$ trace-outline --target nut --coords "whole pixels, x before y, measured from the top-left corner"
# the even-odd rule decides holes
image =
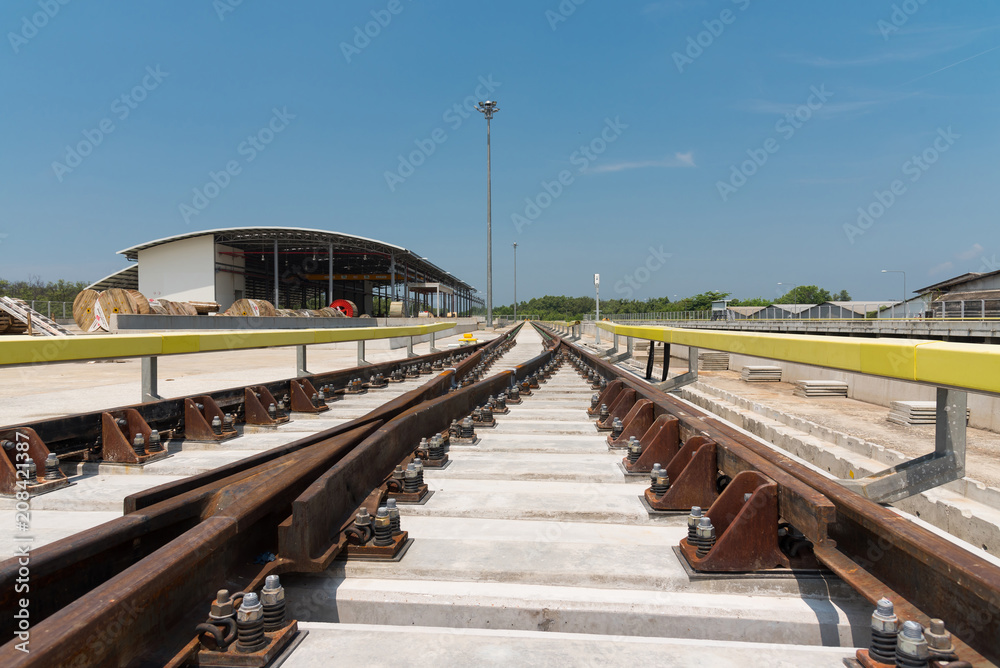
[[[217,619],[232,617],[234,612],[233,603],[230,597],[228,590],[222,589],[217,592],[217,598],[212,602],[210,613],[210,618]]]
[[[945,653],[950,653],[954,651],[951,633],[946,630],[943,620],[937,619],[931,619],[929,628],[924,631],[924,637],[930,649]]]
[[[241,624],[252,624],[263,619],[263,608],[256,593],[250,592],[245,595],[237,614],[237,622]]]
[[[929,656],[929,650],[928,645],[923,635],[923,629],[918,622],[908,621],[903,624],[902,630],[897,634],[897,652],[905,656],[918,659],[927,659]]]
[[[285,591],[280,583],[279,576],[275,575],[271,575],[266,578],[265,586],[261,591],[260,598],[262,605],[269,606],[273,606],[281,604],[285,599]]]
[[[878,601],[877,607],[872,616],[871,624],[871,628],[884,634],[894,634],[900,632],[898,618],[895,614],[892,602],[885,598],[883,598]]]

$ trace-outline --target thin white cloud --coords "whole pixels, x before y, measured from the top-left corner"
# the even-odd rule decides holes
[[[969,260],[977,258],[983,253],[984,249],[979,243],[975,243],[968,249],[956,255],[956,258],[963,260]]]
[[[907,85],[931,76],[956,66],[972,60],[991,52],[1000,49],[1000,46],[995,46],[981,52],[938,69],[899,85],[903,86]]]
[[[951,270],[954,266],[951,261],[948,261],[930,268],[928,274],[932,276]]]
[[[628,162],[621,162],[595,166],[587,170],[592,173],[604,173],[617,172],[634,169],[649,168],[677,168],[696,167],[692,151],[685,153],[675,153],[673,157],[669,157],[661,160],[634,161]]]

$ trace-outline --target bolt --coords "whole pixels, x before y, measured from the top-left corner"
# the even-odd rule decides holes
[[[591,410],[596,409],[599,403],[599,395],[595,393],[595,394],[592,395],[591,400]]]
[[[700,558],[706,557],[716,542],[716,534],[715,529],[709,517],[702,517],[700,520],[696,530],[696,541],[698,542],[697,555]]]
[[[892,601],[886,598],[880,598],[871,619],[871,641],[869,649],[869,656],[877,661],[892,665],[895,661],[898,629],[898,618],[895,614]]]
[[[265,581],[265,585],[260,594],[260,598],[263,609],[264,631],[276,631],[284,626],[286,602],[285,591],[281,585],[278,575],[268,575]]]
[[[371,525],[371,516],[366,508],[362,507],[357,514],[354,524],[358,527],[365,527]]]
[[[688,533],[688,540],[693,546],[696,536],[696,529],[703,515],[702,507],[697,506],[693,506],[687,519]]]
[[[33,459],[29,458],[25,465],[27,480],[27,484],[33,485],[38,484],[37,475],[37,467]]]
[[[609,410],[607,404],[601,404],[600,408],[599,417],[600,421],[606,420],[609,416]]]
[[[418,480],[418,473],[415,465],[412,461],[407,467],[404,474],[404,492],[409,493],[418,493],[420,484]]]
[[[313,393],[311,398],[311,402],[314,407],[319,407],[319,397],[317,393]]]
[[[664,495],[670,487],[670,481],[666,470],[661,468],[656,471],[656,475],[651,484],[651,488],[655,496],[659,497]]]
[[[897,637],[897,642],[895,658],[897,665],[907,668],[926,668],[928,664],[929,652],[928,644],[923,635],[923,627],[915,621],[905,621]]]
[[[928,645],[930,657],[939,660],[947,661],[950,660],[956,660],[951,633],[947,631],[943,620],[939,619],[931,619],[929,628],[924,631],[924,637]]]
[[[59,480],[62,476],[61,469],[60,469],[58,456],[54,453],[50,453],[46,458],[45,463],[45,469],[44,480]]]
[[[211,423],[211,428],[214,434],[221,435],[222,431],[222,419],[217,415],[212,418]]]
[[[642,446],[639,440],[635,437],[631,435],[628,445],[628,461],[633,464],[640,458],[642,451]]]
[[[417,477],[419,485],[423,485],[424,483],[423,474],[424,476],[424,469],[422,461],[419,457],[415,457],[412,462],[417,472]]]
[[[325,402],[326,396],[326,395],[323,389],[321,388],[317,394],[317,403],[320,403]]]
[[[145,456],[145,442],[143,434],[140,432],[135,435],[133,442],[133,450],[137,456]]]
[[[162,444],[160,435],[158,429],[152,429],[150,434],[149,441],[147,448],[148,452],[152,453],[157,452],[162,452],[164,448]]]
[[[236,616],[238,638],[237,643],[237,650],[246,653],[254,652],[265,646],[267,641],[264,635],[264,613],[263,608],[256,593],[250,592],[244,596]]]
[[[622,433],[623,429],[623,424],[621,420],[616,417],[612,423],[612,440],[616,439]]]
[[[210,611],[209,618],[215,620],[228,618],[232,618],[235,613],[233,603],[228,590],[224,589],[220,589],[217,593],[217,598],[212,602]]]
[[[744,503],[747,503],[750,499],[752,497],[752,493],[749,493],[749,492],[744,494],[743,499]]]
[[[386,505],[392,529],[392,535],[401,535],[401,527],[400,514],[397,505],[396,499],[388,499]]]
[[[378,509],[373,525],[374,529],[374,545],[379,546],[385,546],[392,545],[393,541],[393,533],[391,520],[389,516],[388,508],[383,506]]]
[[[272,402],[269,405],[267,410],[268,414],[271,419],[276,419],[277,415],[277,408],[276,404]]]

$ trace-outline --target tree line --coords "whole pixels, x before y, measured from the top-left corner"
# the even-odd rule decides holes
[[[601,315],[611,317],[617,314],[632,313],[654,313],[710,310],[713,301],[727,299],[730,306],[766,306],[773,303],[790,304],[817,304],[829,301],[850,301],[851,297],[845,289],[835,293],[815,286],[796,286],[780,298],[770,300],[759,297],[744,299],[729,299],[732,293],[709,291],[674,301],[666,297],[650,298],[646,300],[613,299],[601,300]],[[520,302],[517,307],[518,314],[537,316],[547,320],[575,320],[595,312],[595,299],[591,297],[546,296]],[[513,304],[494,307],[494,316],[513,316]]]
[[[72,302],[80,291],[84,290],[91,282],[85,281],[68,281],[61,279],[54,282],[45,282],[36,276],[31,276],[28,280],[10,281],[0,278],[0,296],[6,296],[23,300],[29,302],[33,300],[40,301]]]

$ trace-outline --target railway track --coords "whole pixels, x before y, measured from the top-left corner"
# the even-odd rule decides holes
[[[317,432],[243,457],[228,452],[233,461],[125,495],[123,516],[31,551],[30,654],[17,650],[17,619],[4,615],[11,641],[0,649],[2,665],[262,665],[282,649],[287,666],[321,665],[330,654],[359,663],[379,663],[406,648],[408,664],[518,663],[626,663],[658,654],[721,665],[838,665],[868,643],[874,601],[891,597],[900,621],[946,620],[959,658],[976,666],[994,665],[999,655],[1000,569],[882,507],[867,501],[724,423],[539,328],[518,328],[472,351],[454,366],[400,384],[387,402],[377,389],[333,403],[336,425],[319,413],[293,413],[294,424]],[[282,401],[292,381],[235,390],[133,407],[150,429],[185,435],[213,403],[242,430],[255,416],[257,394]],[[66,466],[105,467],[106,419],[93,413],[30,425]],[[278,604],[271,576],[281,577],[284,621],[266,634],[270,646],[255,650],[254,619],[244,620],[248,636],[229,645],[231,603],[210,604],[218,589],[259,594],[272,621]],[[391,374],[399,362],[311,377],[311,386],[336,393],[360,375]],[[17,608],[18,559],[0,564],[3,609]],[[688,540],[688,515],[696,504],[712,522],[712,541],[706,528]],[[477,409],[512,388],[509,407],[489,419]],[[31,499],[32,511],[56,508],[73,488]],[[400,528],[379,513],[392,497],[399,506]],[[652,458],[669,472],[652,481],[642,469]],[[436,366],[449,352],[409,361]],[[628,465],[628,436],[641,438]],[[168,466],[164,460],[145,463],[146,469]],[[482,419],[477,427],[463,421],[471,414]]]

